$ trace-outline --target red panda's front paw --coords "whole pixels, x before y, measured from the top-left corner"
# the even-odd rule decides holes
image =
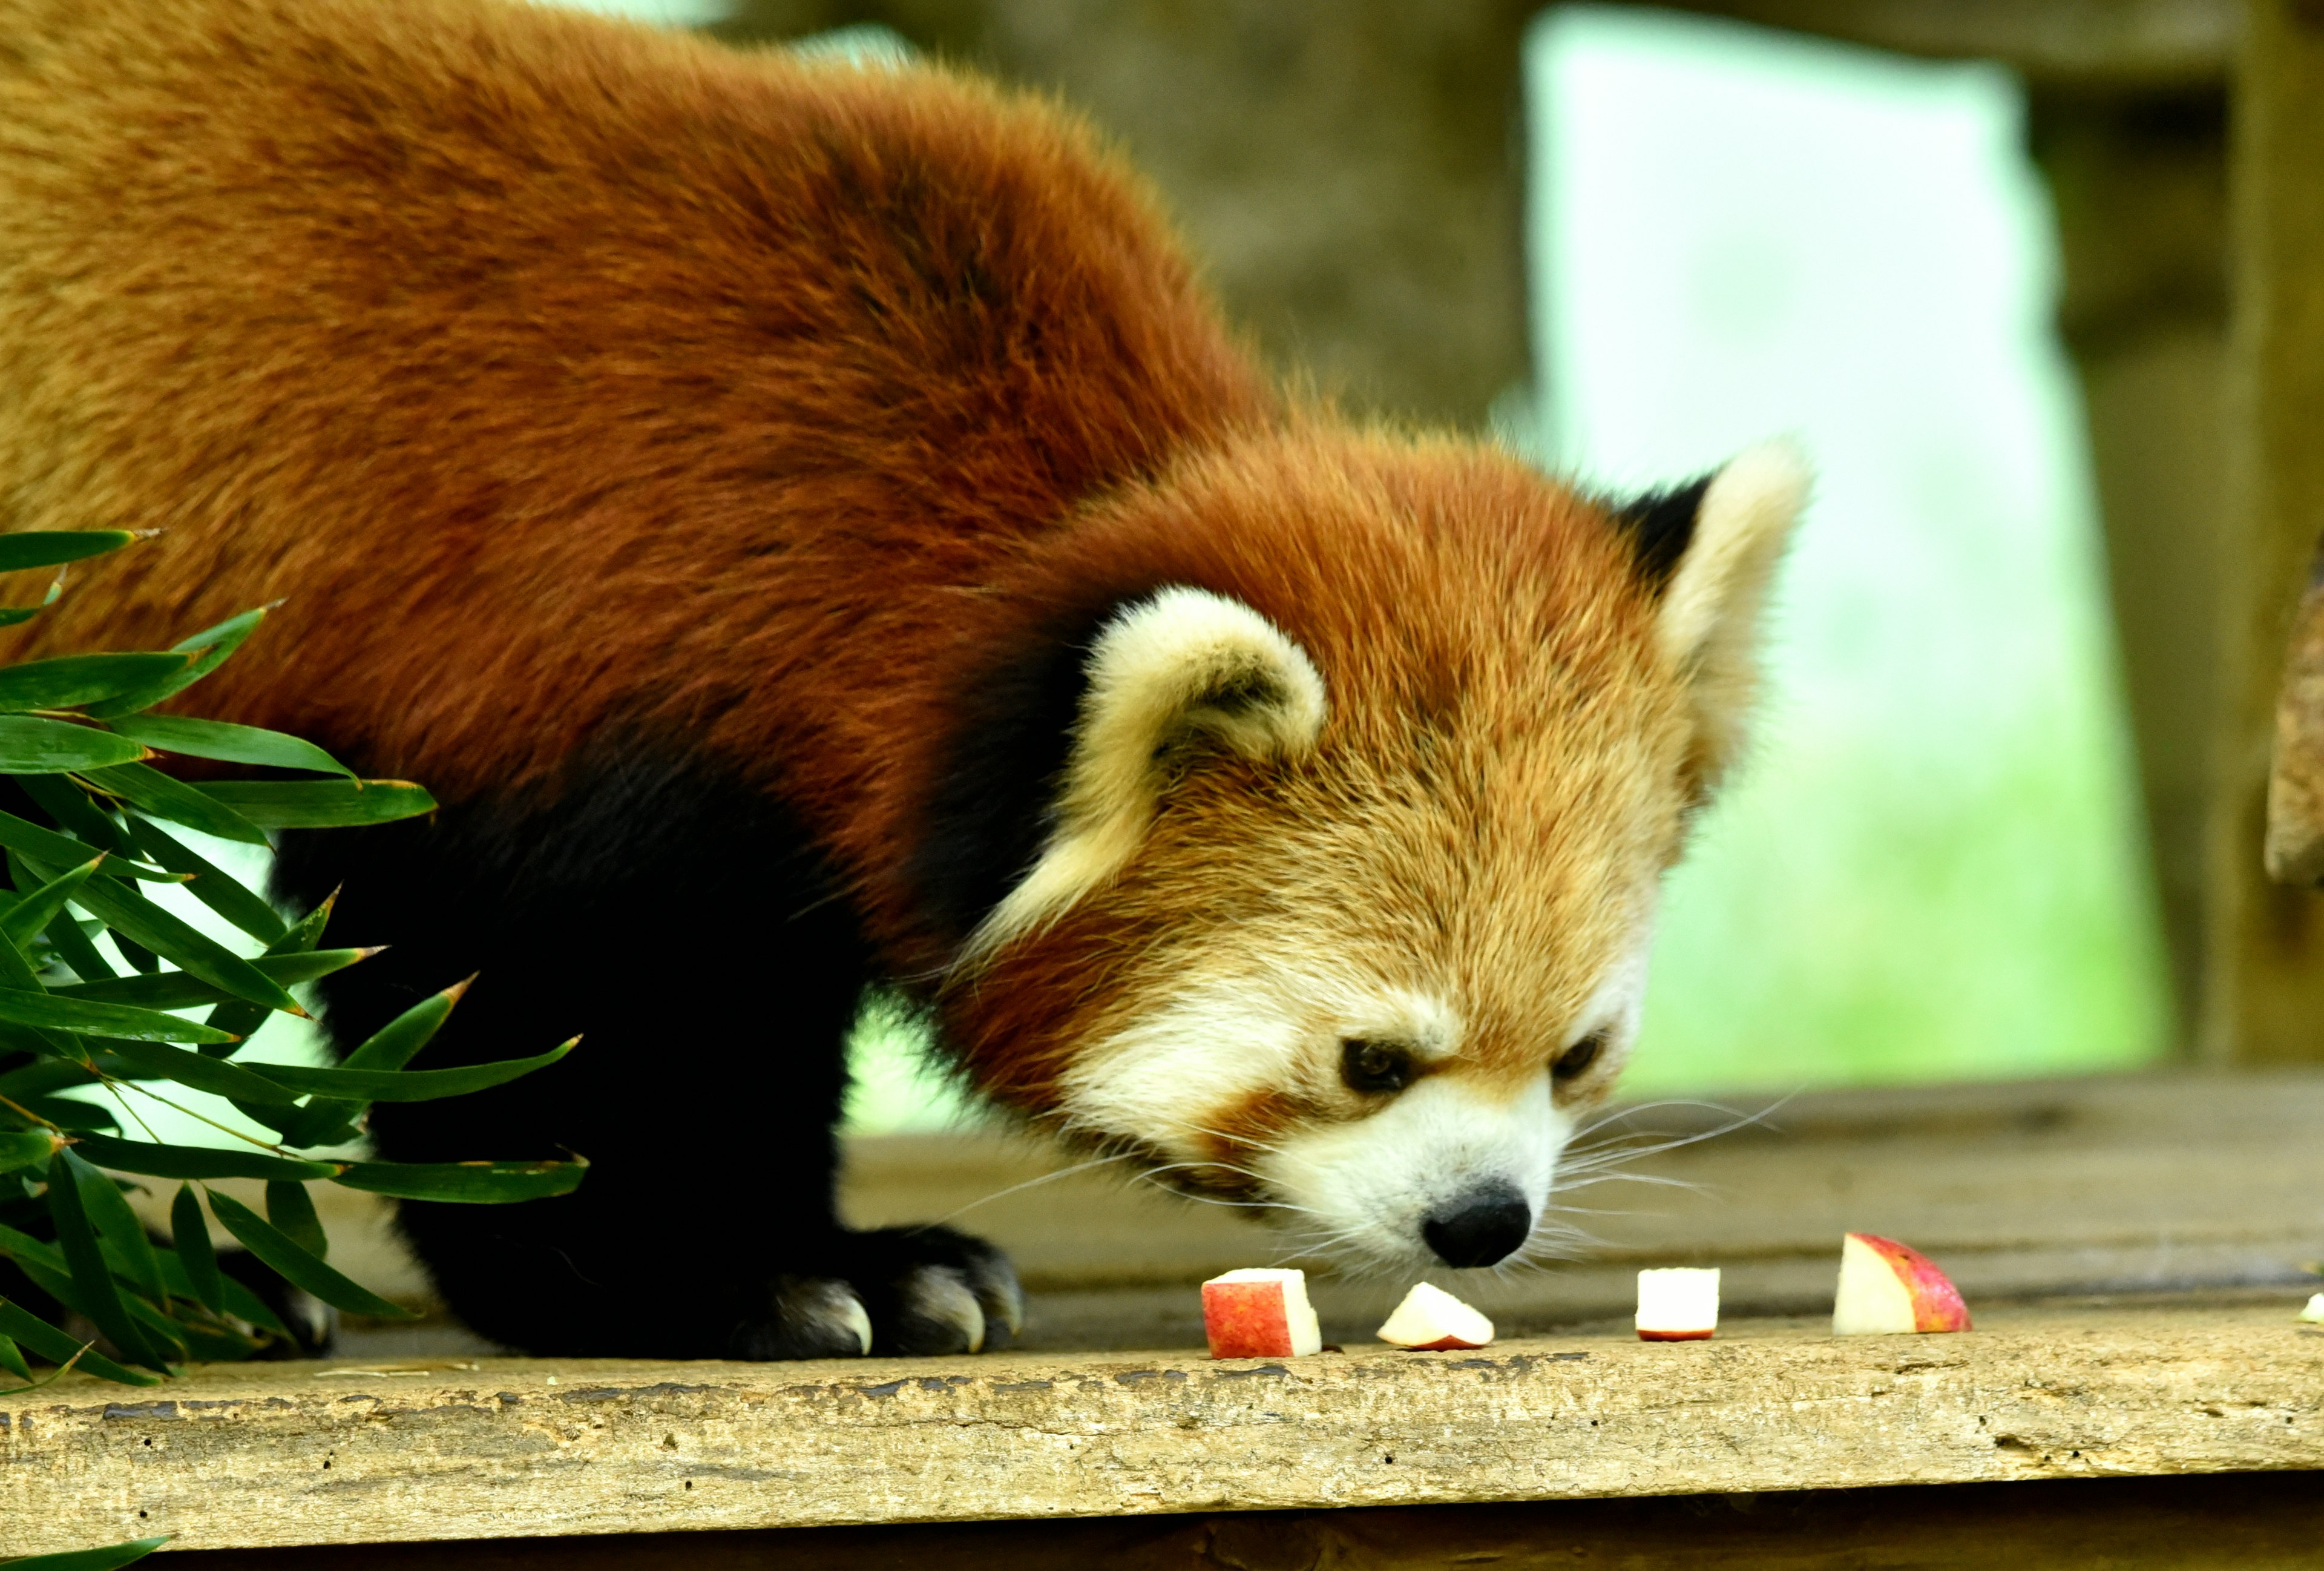
[[[875,1353],[916,1355],[971,1353],[1004,1347],[1021,1327],[1025,1306],[1015,1272],[1006,1255],[982,1240],[938,1225],[876,1230],[849,1235],[845,1273],[870,1311]]]

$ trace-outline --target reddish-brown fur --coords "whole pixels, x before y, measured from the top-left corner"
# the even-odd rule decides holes
[[[891,967],[924,972],[948,958],[896,873],[962,676],[1090,585],[1191,582],[1248,601],[1311,652],[1333,701],[1318,759],[1285,778],[1228,763],[1187,781],[1122,883],[1010,951],[951,1002],[956,1033],[982,1078],[1038,1107],[1075,1042],[1112,1024],[1173,930],[1242,920],[1294,883],[1397,886],[1355,936],[1375,950],[1456,954],[1483,998],[1541,978],[1535,946],[1571,945],[1570,979],[1479,1020],[1478,1063],[1531,1075],[1619,920],[1595,913],[1610,878],[1676,854],[1689,735],[1675,680],[1654,651],[1651,605],[1605,516],[1494,452],[1293,415],[1218,319],[1141,185],[1057,108],[938,70],[854,71],[479,0],[0,0],[0,522],[9,528],[163,527],[168,533],[89,572],[15,652],[156,645],[262,600],[286,601],[258,639],[199,693],[199,712],[318,735],[368,771],[423,780],[448,800],[555,782],[561,760],[601,725],[675,734],[798,807],[851,883]],[[1534,888],[1430,888],[1425,868],[1322,864],[1320,843],[1222,866],[1214,846],[1349,804],[1351,772],[1440,781],[1479,846],[1539,853]]]

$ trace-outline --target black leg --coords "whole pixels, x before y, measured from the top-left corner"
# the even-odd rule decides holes
[[[1014,1280],[995,1251],[950,1232],[852,1234],[837,1225],[833,1194],[845,1036],[863,987],[869,959],[847,904],[835,898],[796,827],[766,799],[687,770],[629,763],[581,775],[555,800],[521,811],[493,802],[447,806],[433,822],[286,836],[275,879],[281,893],[302,905],[344,885],[329,941],[392,947],[325,984],[326,1026],[343,1052],[401,1010],[474,969],[479,976],[420,1065],[443,1066],[534,1053],[577,1030],[585,1040],[566,1061],[502,1088],[440,1102],[377,1104],[370,1126],[382,1157],[410,1162],[583,1154],[593,1169],[575,1195],[506,1206],[403,1203],[401,1223],[452,1309],[480,1335],[538,1354],[779,1358],[860,1354],[868,1335],[896,1351],[953,1351],[979,1343],[984,1319],[1014,1321]]]

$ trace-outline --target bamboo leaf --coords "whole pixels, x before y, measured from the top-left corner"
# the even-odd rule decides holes
[[[482,1161],[434,1164],[365,1162],[347,1163],[333,1181],[344,1187],[403,1198],[445,1202],[484,1203],[516,1202],[571,1193],[585,1176],[588,1164],[578,1159],[564,1161],[502,1162]]]
[[[129,1040],[113,1040],[104,1044],[114,1055],[134,1066],[143,1077],[164,1079],[238,1101],[258,1104],[287,1104],[296,1100],[298,1094],[244,1066],[165,1045]]]
[[[29,1382],[33,1378],[30,1368],[15,1341],[0,1333],[0,1367],[22,1380]],[[3,1395],[13,1393],[0,1392]]]
[[[23,789],[69,834],[78,836],[87,845],[74,846],[61,858],[46,857],[36,849],[23,848],[26,855],[63,866],[87,860],[91,849],[108,850],[124,856],[132,855],[132,846],[123,827],[78,784],[53,777],[35,776],[22,781]]]
[[[400,1070],[436,1035],[475,979],[473,975],[409,1008],[361,1043],[341,1061],[346,1069]]]
[[[212,1042],[233,1040],[212,1027],[157,1011],[115,1003],[88,1002],[42,992],[25,992],[0,986],[0,1020],[22,1025],[88,1033],[107,1038],[152,1042]]]
[[[183,654],[104,653],[66,656],[0,667],[0,712],[64,708],[107,698],[173,675],[189,662]]]
[[[5,914],[0,914],[0,937],[21,949],[28,947],[63,910],[68,899],[102,864],[106,856],[101,853],[97,857],[83,863],[42,883],[24,895]]]
[[[11,1301],[0,1298],[0,1334],[9,1335],[14,1341],[53,1363],[62,1364],[79,1355],[83,1371],[117,1383],[143,1386],[160,1383],[158,1377],[125,1367],[95,1353],[82,1353],[84,1344]]]
[[[74,1302],[127,1361],[158,1368],[165,1367],[163,1358],[153,1349],[129,1314],[98,1243],[96,1231],[87,1214],[84,1191],[75,1177],[69,1151],[60,1151],[48,1168],[47,1203],[58,1236],[58,1247],[69,1271]]]
[[[261,607],[245,612],[172,645],[172,652],[195,653],[196,658],[180,671],[162,680],[88,707],[88,712],[94,717],[108,720],[143,710],[189,688],[222,664],[258,626],[268,608]]]
[[[198,1195],[191,1183],[181,1183],[171,1207],[171,1234],[174,1251],[192,1297],[215,1314],[223,1315],[226,1311],[223,1280]]]
[[[413,1102],[466,1094],[503,1084],[553,1064],[566,1056],[580,1039],[576,1037],[547,1052],[529,1058],[433,1070],[384,1071],[268,1064],[250,1066],[252,1072],[289,1091],[374,1102]]]
[[[147,813],[218,837],[263,846],[269,843],[258,827],[199,788],[189,785],[143,763],[128,763],[107,768],[81,770],[84,778],[106,790],[134,803]],[[0,745],[5,745],[5,733],[0,733]]]
[[[288,957],[315,949],[337,897],[336,891],[276,940],[269,944],[264,955],[269,957]],[[238,1002],[218,1005],[208,1017],[208,1022],[217,1028],[246,1036],[258,1030],[267,1012],[254,1004]]]
[[[224,762],[323,772],[355,779],[355,773],[318,745],[285,734],[247,725],[170,716],[137,715],[113,721],[114,731],[163,752]]]
[[[249,1288],[233,1277],[220,1276],[225,1314],[289,1339],[293,1335],[274,1313]],[[201,1300],[188,1270],[182,1244],[179,1250],[162,1255],[163,1269],[174,1297]],[[202,1221],[198,1191],[189,1193],[189,1187],[181,1188],[180,1198],[192,1200],[192,1223]],[[173,1205],[173,1231],[181,1219]],[[209,1243],[205,1230],[204,1247]],[[215,1252],[209,1256],[215,1266]]]
[[[156,1177],[185,1179],[253,1178],[300,1182],[333,1178],[338,1171],[337,1165],[278,1157],[251,1149],[194,1147],[122,1140],[101,1136],[83,1136],[73,1148],[77,1154],[101,1168]]]
[[[92,530],[62,531],[26,531],[0,534],[0,573],[57,566],[114,551],[135,541],[139,537],[134,531]]]
[[[143,745],[121,736],[75,723],[16,714],[0,714],[0,772],[14,774],[61,773],[125,764],[148,756]]]
[[[46,1130],[29,1129],[0,1132],[0,1173],[44,1163],[54,1154],[57,1145],[56,1138]]]
[[[100,877],[90,880],[74,897],[74,901],[121,934],[156,951],[186,971],[216,984],[235,996],[303,1017],[305,1012],[285,989],[243,959],[120,883]],[[27,858],[35,871],[43,871],[38,860]]]
[[[84,1211],[104,1244],[119,1253],[130,1280],[155,1300],[166,1299],[166,1290],[151,1240],[115,1179],[93,1166],[78,1150],[69,1149],[62,1154],[79,1185]]]
[[[213,1191],[209,1196],[210,1209],[218,1221],[259,1260],[291,1283],[342,1310],[385,1318],[411,1319],[417,1317],[353,1282],[295,1243],[283,1234],[231,1197]]]
[[[266,1183],[265,1194],[268,1221],[299,1247],[320,1260],[328,1257],[328,1239],[318,1215],[309,1191],[301,1182],[275,1180]]]
[[[226,991],[184,971],[170,971],[155,975],[113,978],[92,983],[62,984],[48,989],[50,997],[137,1005],[147,1009],[173,1010],[221,1003]],[[309,982],[336,972],[380,952],[375,948],[323,950],[280,956],[263,955],[250,961],[255,969],[285,987]],[[257,1013],[257,1024],[270,1012],[250,1004]]]
[[[263,829],[343,827],[384,823],[420,816],[435,810],[438,803],[422,787],[406,781],[333,780],[287,781],[225,781],[206,783],[200,790]]]
[[[58,810],[42,799],[42,788],[54,788],[60,800],[69,800],[102,828],[101,837],[79,841],[5,812],[0,812],[0,846],[60,869],[86,861],[94,851],[112,851],[117,855],[101,870],[106,875],[172,883],[182,882],[182,876],[160,868],[147,866],[130,856],[130,844],[124,832],[89,805],[84,793],[69,782],[49,775],[21,778],[18,783],[43,808],[54,814]]]
[[[168,1542],[167,1535],[100,1548],[20,1557],[0,1563],[5,1571],[115,1571],[143,1557]]]
[[[287,932],[287,924],[265,899],[142,817],[126,815],[126,828],[141,852],[156,864],[176,873],[191,875],[189,892],[237,929],[269,945]]]

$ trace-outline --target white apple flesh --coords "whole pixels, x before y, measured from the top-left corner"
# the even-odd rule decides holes
[[[1483,1347],[1494,1340],[1492,1323],[1480,1312],[1452,1295],[1424,1281],[1416,1285],[1375,1334],[1379,1340],[1411,1350],[1440,1350]]]
[[[1930,1260],[1904,1245],[1877,1235],[1851,1233],[1845,1235],[1835,1300],[1832,1331],[1839,1335],[1966,1331],[1971,1328],[1969,1314],[1957,1289]]]
[[[1639,1339],[1648,1341],[1706,1340],[1715,1335],[1719,1313],[1720,1274],[1719,1269],[1670,1268],[1641,1271],[1638,1274],[1638,1296],[1635,1325]]]
[[[2303,1322],[2324,1325],[2324,1292],[2319,1292],[2310,1297],[2296,1318]]]
[[[1295,1270],[1246,1269],[1228,1272],[1204,1282],[1202,1289],[1206,1336],[1213,1359],[1300,1356],[1320,1353],[1322,1343],[1317,1317],[1307,1296],[1303,1271]]]

